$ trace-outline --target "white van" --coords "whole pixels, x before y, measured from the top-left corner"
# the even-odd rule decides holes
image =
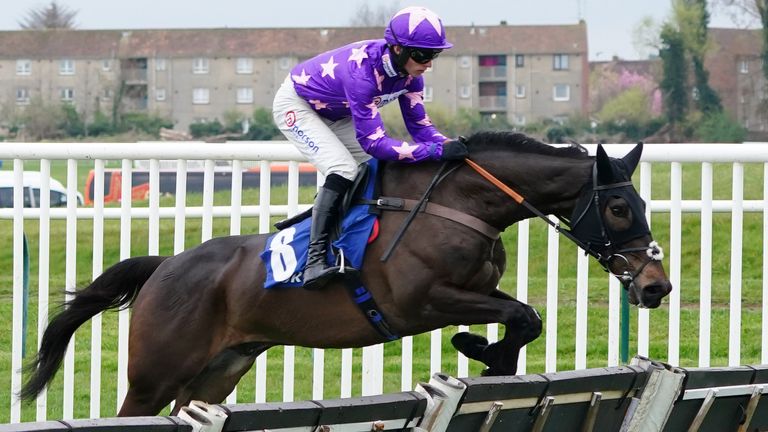
[[[40,200],[41,177],[40,172],[34,171],[26,171],[23,173],[24,197],[24,207],[39,207]],[[13,207],[14,171],[0,171],[0,208],[8,208]],[[60,182],[53,178],[50,178],[50,207],[65,207],[67,204],[67,193],[66,189]],[[84,204],[82,193],[77,192],[77,199],[79,207]]]

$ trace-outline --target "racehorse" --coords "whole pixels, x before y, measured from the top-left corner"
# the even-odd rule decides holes
[[[540,335],[543,324],[537,310],[496,289],[507,260],[498,232],[522,219],[549,214],[559,216],[571,229],[557,228],[599,260],[602,266],[619,277],[633,305],[655,308],[672,288],[661,263],[661,251],[652,239],[643,211],[644,204],[631,184],[631,176],[639,161],[642,143],[621,159],[609,157],[600,145],[594,157],[577,147],[557,148],[513,132],[480,132],[467,139],[469,159],[496,178],[502,188],[495,186],[464,162],[457,162],[435,182],[435,174],[445,167],[438,162],[415,165],[387,163],[380,166],[382,196],[417,200],[430,184],[436,184],[428,200],[415,215],[386,262],[380,258],[409,215],[401,211],[383,211],[379,219],[379,237],[368,246],[359,277],[374,299],[393,333],[404,337],[452,325],[500,323],[505,326],[504,338],[490,345],[483,337],[461,332],[451,340],[458,350],[488,366],[488,375],[515,375],[520,348]],[[59,367],[70,339],[78,327],[100,311],[131,306],[128,376],[130,386],[118,416],[154,415],[175,399],[174,414],[193,399],[218,404],[230,393],[260,353],[275,345],[291,345],[321,348],[361,347],[384,341],[351,298],[342,280],[316,292],[302,289],[263,289],[266,267],[260,259],[268,234],[217,237],[172,257],[152,256],[129,258],[112,266],[71,300],[46,329],[21,397],[29,400],[45,388]],[[512,200],[501,190],[509,187],[525,200]],[[441,216],[424,210],[431,205],[448,211]]]

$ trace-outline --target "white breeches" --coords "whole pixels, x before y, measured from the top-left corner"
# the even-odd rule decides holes
[[[372,158],[361,147],[356,138],[354,124],[351,118],[345,118],[335,122],[324,118],[317,114],[303,98],[297,94],[294,88],[294,84],[289,75],[278,90],[273,103],[273,115],[276,124],[281,131],[318,170],[326,176],[334,173],[352,181],[358,170],[358,165]]]

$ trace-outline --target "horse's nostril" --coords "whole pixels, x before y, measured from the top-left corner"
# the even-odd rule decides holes
[[[650,284],[644,287],[643,292],[644,304],[649,305],[660,303],[661,299],[667,295],[671,292],[672,286],[669,281],[662,282]]]

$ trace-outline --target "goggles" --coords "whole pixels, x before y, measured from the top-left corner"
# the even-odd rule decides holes
[[[409,57],[417,63],[422,64],[428,63],[439,56],[443,49],[422,48],[406,47],[402,47],[406,51]]]

